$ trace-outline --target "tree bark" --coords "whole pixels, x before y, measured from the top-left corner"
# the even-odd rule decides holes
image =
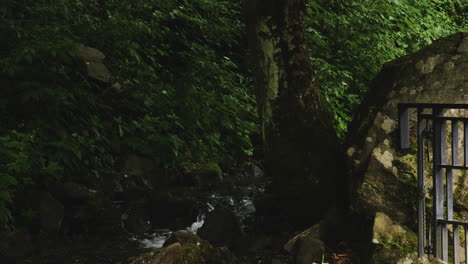
[[[255,75],[258,110],[261,121],[261,127],[267,173],[272,176],[272,192],[278,195],[279,206],[292,218],[299,219],[310,216],[311,212],[318,219],[325,209],[337,200],[335,184],[345,184],[336,182],[337,178],[343,175],[339,167],[343,168],[339,144],[330,113],[321,97],[319,87],[314,77],[305,35],[304,19],[306,7],[306,0],[246,0],[246,10],[248,17],[248,37],[253,68]],[[308,218],[307,224],[314,220]],[[304,201],[308,207],[304,208]]]

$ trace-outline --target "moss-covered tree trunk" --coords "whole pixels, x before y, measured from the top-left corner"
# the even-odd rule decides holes
[[[319,87],[315,80],[305,36],[304,18],[306,7],[306,0],[247,0],[246,5],[249,21],[249,42],[253,67],[255,73],[258,108],[261,119],[266,171],[273,177],[273,191],[280,196],[279,201],[290,217],[299,219],[314,215],[320,218],[321,212],[335,200],[336,192],[333,184],[342,184],[337,179],[343,166],[338,141],[329,112],[321,97]],[[303,219],[309,224],[313,219]]]

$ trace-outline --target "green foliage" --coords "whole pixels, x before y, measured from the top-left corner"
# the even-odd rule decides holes
[[[342,138],[345,134],[354,109],[359,103],[366,90],[366,86],[379,70],[383,63],[417,50],[438,38],[455,32],[465,26],[466,31],[466,18],[464,24],[455,25],[465,13],[456,10],[463,10],[462,5],[468,6],[457,0],[413,0],[409,1],[395,0],[361,0],[357,1],[335,0],[318,0],[310,2],[307,8],[307,28],[313,64],[324,95],[334,115],[338,133]]]
[[[22,133],[11,129],[7,134],[0,136],[0,226],[7,226],[12,221],[12,216],[8,206],[12,201],[12,194],[17,185],[22,186],[30,184],[34,181],[54,181],[59,179],[62,175],[62,167],[56,162],[49,159],[38,148],[39,143],[35,132],[27,133]]]
[[[4,41],[0,43],[0,136],[0,229],[12,220],[9,205],[16,190],[27,184],[46,186],[63,178],[88,184],[99,181],[102,174],[115,167],[118,158],[132,152],[155,159],[161,167],[174,167],[183,162],[204,162],[228,153],[234,157],[252,154],[251,135],[257,131],[253,88],[240,68],[243,50],[241,42],[245,29],[240,20],[240,4],[232,1],[202,0],[139,0],[128,2],[117,1],[79,0],[22,1],[8,0],[0,6],[0,35]],[[85,64],[75,53],[76,44],[82,44],[101,50],[106,56],[105,63],[122,87],[120,92],[88,78]]]

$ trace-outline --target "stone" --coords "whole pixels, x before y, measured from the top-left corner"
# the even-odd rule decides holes
[[[242,250],[242,246],[246,247],[243,251],[250,253],[254,253],[259,252],[272,247],[273,243],[273,237],[265,234],[255,234],[255,233],[248,236],[242,237],[242,239],[237,240],[237,247]]]
[[[320,262],[320,261],[325,253],[325,244],[320,238],[320,226],[321,225],[317,224],[312,227],[295,236],[284,245],[284,249],[292,255],[294,260],[294,264],[309,264],[315,262]]]
[[[406,263],[411,264],[413,259],[416,257],[414,250],[417,246],[417,235],[412,231],[407,228],[400,225],[394,221],[384,213],[378,212],[375,217],[374,221],[372,242],[377,247],[373,257],[373,263],[391,263],[402,264]],[[397,262],[393,261],[397,260]]]
[[[151,231],[152,226],[150,214],[147,212],[146,208],[135,208],[133,209],[132,209],[121,217],[124,229],[129,232],[131,233],[140,234]]]
[[[249,162],[250,163],[245,164],[245,165],[242,170],[242,174],[244,177],[253,178],[259,178],[264,176],[264,173],[262,169],[258,166]]]
[[[205,221],[202,227],[198,230],[197,234],[202,238],[207,240],[214,245],[219,246],[227,246],[232,244],[234,240],[238,238],[242,235],[242,231],[241,226],[238,220],[233,212],[228,209],[224,207],[218,207],[206,215]]]
[[[408,150],[401,150],[399,146],[399,133],[397,129],[398,103],[468,103],[468,87],[467,83],[468,61],[468,54],[465,50],[467,38],[466,33],[457,33],[435,41],[430,45],[417,52],[386,63],[380,72],[370,84],[369,91],[359,109],[350,127],[345,149],[347,150],[346,160],[353,197],[351,203],[352,214],[362,220],[355,222],[357,228],[349,227],[359,231],[362,221],[375,222],[357,238],[352,238],[362,242],[361,248],[375,248],[374,252],[367,253],[379,259],[386,259],[376,263],[405,263],[409,261],[408,256],[413,257],[416,250],[413,239],[415,234],[409,230],[416,230],[417,225],[416,221],[417,217],[416,206],[418,196],[416,174],[416,155],[414,147]],[[455,205],[457,217],[464,214],[459,208],[468,208],[468,201],[467,177],[460,173],[454,175]],[[409,236],[408,240],[390,242],[381,242],[387,239],[377,227],[381,221],[391,224],[393,231],[400,230]],[[432,179],[427,177],[428,189],[432,188]],[[415,116],[411,113],[411,126],[414,127]],[[372,244],[369,237],[374,238],[378,243]],[[402,255],[402,247],[406,247]],[[429,192],[426,197],[431,198]]]
[[[136,258],[131,259],[130,262],[132,264],[177,264],[177,257],[181,249],[181,244],[179,243],[173,243],[162,249],[154,252],[150,252]]]
[[[75,54],[83,60],[87,68],[88,75],[89,77],[107,84],[112,84],[112,77],[110,72],[106,66],[102,61],[105,59],[105,55],[97,49],[90,47],[84,46],[83,44],[75,45]]]
[[[147,158],[138,155],[132,154],[130,155],[129,155],[125,161],[125,163],[124,167],[126,172],[130,175],[141,177],[145,176],[147,174],[153,170],[155,166],[153,161]]]
[[[181,193],[159,192],[154,192],[150,199],[150,208],[151,220],[153,224],[153,227],[162,228],[169,228],[179,230],[185,228],[195,221],[198,212],[196,209],[196,201],[189,197]]]
[[[54,236],[58,235],[61,229],[64,216],[64,208],[62,204],[53,197],[50,193],[46,192],[41,193],[40,201],[39,210],[41,226],[41,230],[49,235]]]
[[[194,173],[197,180],[196,180],[198,185],[203,188],[209,188],[213,187],[218,186],[223,183],[222,172],[222,171],[218,164],[214,162],[210,162],[203,164],[192,173]]]

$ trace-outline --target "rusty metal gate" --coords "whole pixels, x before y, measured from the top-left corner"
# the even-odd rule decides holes
[[[408,149],[411,145],[410,131],[415,130],[417,135],[416,139],[417,151],[417,174],[419,195],[418,202],[418,254],[420,258],[425,254],[432,255],[450,263],[461,264],[460,256],[464,256],[466,264],[468,264],[468,222],[464,222],[454,219],[454,171],[468,171],[468,104],[416,104],[406,103],[398,104],[401,148]],[[428,190],[425,179],[428,170],[432,166],[432,208],[426,204],[426,194]],[[415,126],[410,120],[411,116],[416,116]],[[433,162],[426,162],[431,158]],[[415,113],[410,110],[414,109]]]

